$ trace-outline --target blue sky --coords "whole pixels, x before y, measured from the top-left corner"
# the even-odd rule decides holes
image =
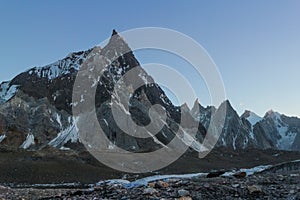
[[[33,66],[42,66],[62,58],[70,52],[80,50],[84,50],[92,47],[108,37],[114,28],[121,32],[133,28],[150,26],[170,28],[181,32],[193,38],[205,48],[218,66],[224,82],[228,98],[240,114],[246,109],[250,109],[263,116],[269,108],[290,115],[300,116],[300,91],[300,1],[230,1],[166,1],[155,0],[151,1],[58,1],[11,1],[0,1],[0,24],[1,29],[0,45],[1,65],[0,81],[8,80],[17,74]],[[204,104],[208,103],[208,96],[200,77],[198,80],[188,71],[184,74],[193,82],[200,100]],[[137,52],[136,54],[141,63],[154,62],[159,62],[159,57],[147,56],[146,52]],[[163,60],[168,60],[168,64],[179,70],[186,71],[184,63],[173,61],[166,55]]]

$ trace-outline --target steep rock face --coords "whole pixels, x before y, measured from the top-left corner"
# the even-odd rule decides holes
[[[220,136],[218,141],[217,146],[223,146],[228,147],[234,149],[238,149],[250,147],[255,147],[255,138],[251,137],[251,124],[247,120],[241,119],[235,110],[234,110],[229,101],[224,101],[217,110],[213,107],[209,107],[205,108],[200,105],[198,106],[199,110],[195,109],[196,106],[192,109],[192,115],[198,120],[203,123],[206,129],[208,129],[210,125],[211,118],[213,114],[220,112],[220,110],[225,110],[226,112],[224,123],[217,123],[212,126],[218,126],[222,128],[222,132]],[[199,102],[194,103],[197,104]]]
[[[253,143],[252,139],[249,134],[249,124],[242,120],[241,119],[237,113],[232,107],[228,100],[226,101],[219,107],[226,106],[226,111],[227,111],[226,115],[225,122],[222,134],[219,140],[219,144],[223,146],[228,146],[233,148],[234,149],[245,148],[253,145]]]
[[[208,106],[205,108],[199,103],[198,98],[194,103],[193,108],[191,110],[191,115],[204,126],[206,130],[208,129],[210,122],[212,114],[216,112],[216,108],[213,106]]]
[[[2,134],[6,136],[4,140],[0,143],[3,145],[18,147],[26,149],[39,149],[44,147],[62,131],[66,129],[73,120],[71,116],[67,112],[58,110],[52,105],[48,102],[47,98],[36,99],[25,94],[21,91],[18,91],[14,97],[4,104],[0,106],[0,112],[4,114],[0,116],[0,120],[4,121],[4,126],[2,130]]]
[[[163,91],[146,72],[142,69],[125,41],[118,35],[114,33],[108,44],[105,48],[93,50],[93,53],[103,56],[101,62],[105,63],[109,67],[103,73],[103,77],[90,77],[87,79],[93,79],[89,82],[96,82],[93,80],[100,80],[95,97],[98,117],[102,127],[110,141],[118,146],[130,151],[146,151],[158,149],[168,144],[177,135],[177,131],[181,131],[183,135],[188,134],[189,130],[182,130],[178,124],[182,124],[182,128],[197,128],[198,124],[196,122],[194,127],[185,126],[185,122],[181,123],[182,112],[180,107],[175,107],[168,98]],[[151,123],[149,112],[152,105],[160,105],[166,114],[166,119],[162,119],[162,112],[155,109],[154,128],[160,124],[164,124],[163,128],[157,133],[149,129],[143,131],[150,136],[148,138],[136,138],[126,133],[119,125],[131,132],[135,132],[137,129],[136,125],[131,125],[128,120],[132,119],[138,126],[147,126]],[[118,125],[111,110],[113,100],[117,107],[117,111],[122,118],[121,124]],[[204,135],[205,129],[196,129],[197,135]],[[134,89],[136,83],[143,86]],[[87,71],[87,66],[83,65],[83,69]],[[124,76],[127,72],[132,74],[128,76]],[[118,92],[113,89],[118,88]],[[91,57],[91,63],[94,61]],[[93,88],[95,85],[91,85]]]

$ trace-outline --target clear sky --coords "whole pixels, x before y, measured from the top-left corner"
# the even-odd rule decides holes
[[[218,66],[224,81],[228,98],[240,114],[245,109],[250,109],[260,115],[271,109],[290,115],[300,116],[300,94],[299,90],[300,82],[300,1],[279,0],[265,1],[256,0],[252,1],[200,1],[196,0],[192,1],[157,0],[149,1],[132,0],[128,1],[75,1],[48,1],[32,0],[26,1],[0,0],[0,53],[1,81],[10,79],[17,74],[33,66],[43,66],[66,56],[69,52],[87,49],[96,45],[109,36],[113,28],[121,32],[133,28],[151,26],[170,28],[184,33],[193,38],[205,48]],[[201,103],[207,104],[207,94],[201,82],[191,78],[195,88],[199,87],[198,94]],[[151,62],[153,57],[145,52],[135,54],[142,63]],[[179,66],[180,62],[169,61],[169,65],[173,64],[175,69],[184,70],[185,65]],[[155,58],[152,62],[159,62]]]

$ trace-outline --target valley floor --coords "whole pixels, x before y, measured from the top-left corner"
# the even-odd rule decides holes
[[[225,177],[205,178],[207,177],[196,177],[189,179],[170,179],[166,181],[159,181],[151,182],[147,185],[131,188],[124,187],[120,184],[112,184],[108,185],[104,184],[86,189],[27,189],[13,189],[2,187],[0,187],[0,198],[11,199],[96,199],[179,199],[183,200],[196,199],[296,199],[294,200],[300,199],[300,174],[298,170],[293,172],[285,173],[266,173],[258,174],[243,178]]]
[[[178,198],[185,199],[300,199],[300,162],[296,165],[291,165],[289,161],[300,160],[300,152],[294,152],[271,150],[264,151],[252,149],[236,151],[220,148],[213,150],[208,156],[203,159],[199,159],[196,153],[188,153],[183,156],[177,161],[169,166],[159,171],[141,175],[120,173],[104,166],[85,152],[42,151],[38,152],[16,151],[0,151],[0,195],[0,199],[76,199],[164,199],[174,199]],[[107,184],[93,185],[102,180],[127,178],[131,182],[141,178],[155,175],[196,173],[203,172],[208,173],[213,170],[222,171],[228,171],[264,165],[275,165],[286,161],[288,165],[279,165],[265,172],[242,178],[236,178],[232,176],[208,178],[201,176],[191,178],[179,178],[177,177],[162,181],[157,180],[144,185],[140,185],[130,188],[120,184]]]

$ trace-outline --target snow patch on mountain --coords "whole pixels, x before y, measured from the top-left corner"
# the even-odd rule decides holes
[[[284,150],[291,149],[292,146],[295,140],[297,133],[295,132],[289,131],[289,125],[283,122],[281,118],[282,115],[279,113],[272,110],[271,110],[266,113],[265,118],[269,118],[272,119],[276,127],[277,131],[281,138],[278,140],[276,145],[278,149],[282,149]]]
[[[198,152],[203,152],[208,150],[205,146],[198,141],[191,135],[185,131],[183,130],[181,137],[180,136],[181,141],[185,143],[185,144],[193,149]]]
[[[291,147],[295,139],[297,133],[289,132],[288,131],[289,126],[281,121],[278,121],[278,119],[275,123],[277,127],[278,133],[279,133],[281,137],[282,138],[278,140],[277,147],[280,149],[286,149],[287,147]]]
[[[255,140],[255,138],[253,130],[254,125],[261,121],[262,119],[263,121],[263,118],[259,116],[255,113],[251,111],[247,110],[241,115],[241,118],[244,118],[249,121],[251,125],[251,129],[249,133],[250,138],[254,140]]]
[[[57,123],[61,126],[59,127],[63,127],[61,120],[61,116],[58,114],[56,114],[56,119]]]
[[[277,147],[280,149],[287,149],[285,148],[290,147],[292,146],[294,141],[296,137],[296,133],[292,132],[288,132],[288,126],[283,126],[277,129],[279,134],[280,134],[281,138],[282,139],[278,140]]]
[[[78,141],[79,141],[79,135],[78,130],[75,124],[76,119],[73,119],[73,123],[69,126],[63,130],[59,133],[58,133],[57,137],[50,141],[49,144],[50,146],[57,147],[61,147],[65,144],[70,141],[70,142],[75,143]]]
[[[18,89],[18,86],[16,85],[10,85],[10,82],[3,82],[0,86],[0,99],[1,99],[6,102],[7,101],[11,99],[16,93]]]
[[[34,136],[32,134],[28,134],[26,139],[20,147],[20,148],[27,149],[31,146],[35,144],[34,140]]]
[[[0,136],[0,144],[6,137],[6,135],[4,134]]]
[[[80,68],[82,63],[86,58],[87,56],[90,51],[88,50],[89,51],[85,51],[73,53],[70,54],[65,58],[61,60],[55,62],[49,65],[42,67],[35,67],[27,71],[30,75],[36,75],[41,78],[47,78],[50,80],[58,77],[64,75],[71,73],[73,71],[78,71]]]
[[[246,118],[251,124],[253,126],[258,122],[262,120],[262,117],[259,116],[253,112],[250,112],[248,117]]]
[[[236,150],[236,145],[237,135],[234,135],[233,138],[233,149]]]

